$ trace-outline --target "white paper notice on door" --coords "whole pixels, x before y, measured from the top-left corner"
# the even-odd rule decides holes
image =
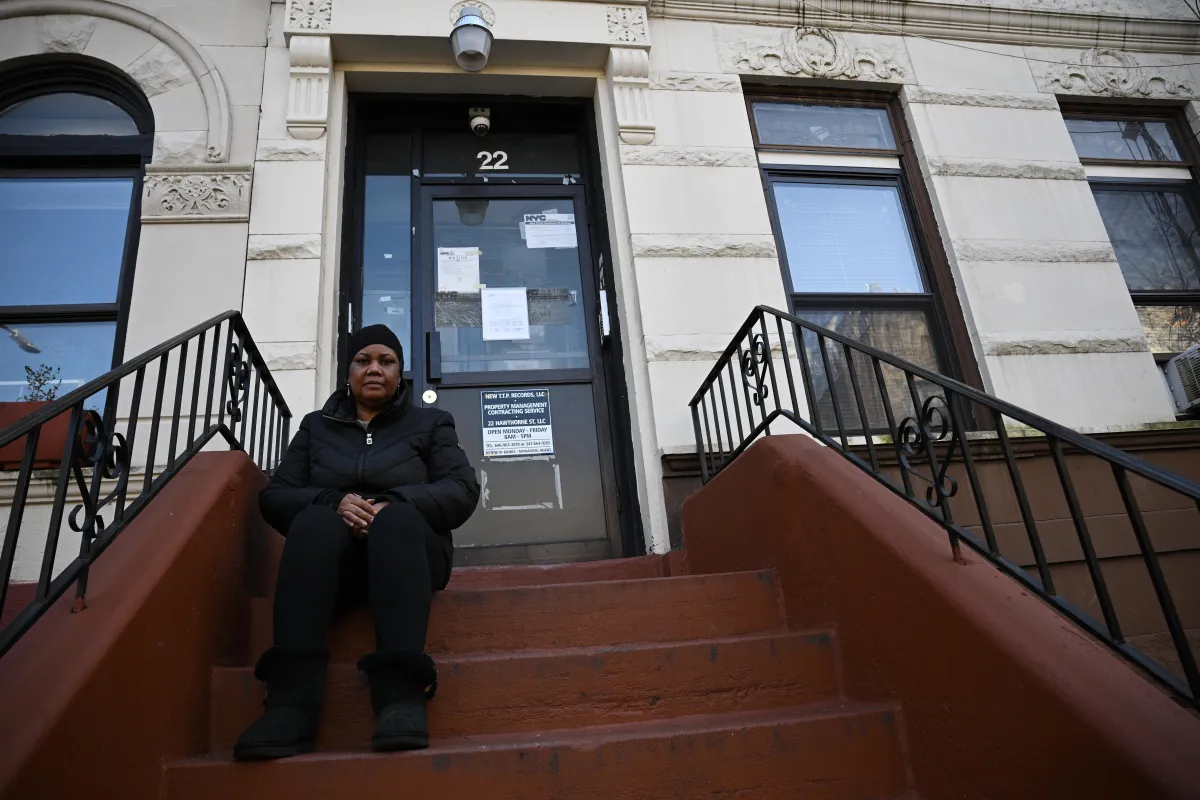
[[[529,249],[542,248],[577,248],[577,237],[574,214],[541,213],[541,214],[524,214],[524,225],[526,245]]]
[[[480,250],[476,247],[439,247],[437,251],[438,283],[438,291],[448,292],[474,293],[479,291],[479,260]]]
[[[481,288],[482,337],[483,341],[499,341],[526,340],[530,339],[527,291],[525,287],[513,288]]]

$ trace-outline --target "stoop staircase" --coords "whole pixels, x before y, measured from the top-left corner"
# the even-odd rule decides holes
[[[315,754],[269,763],[234,763],[230,754],[239,732],[261,712],[262,686],[252,675],[253,660],[271,641],[271,600],[264,597],[249,600],[250,644],[242,665],[212,667],[209,754],[165,765],[161,796],[169,800],[296,798],[598,798],[738,797],[749,798],[885,798],[909,795],[898,708],[851,702],[840,691],[837,641],[832,630],[788,631],[774,571],[669,576],[665,558],[646,558],[537,567],[464,568],[456,571],[448,589],[435,598],[427,648],[439,664],[440,687],[430,706],[431,749],[411,753],[375,754],[368,749],[373,723],[365,680],[353,666],[358,656],[373,649],[373,632],[365,608],[335,623],[325,709]]]

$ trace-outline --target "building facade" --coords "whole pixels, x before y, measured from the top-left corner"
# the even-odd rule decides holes
[[[380,0],[7,0],[0,4],[0,319],[0,402],[26,401],[42,382],[67,390],[217,313],[240,308],[295,416],[317,408],[344,380],[347,331],[383,321],[400,335],[417,401],[449,409],[485,484],[481,512],[458,537],[468,561],[562,560],[669,550],[674,498],[669,462],[696,449],[688,401],[755,304],[784,309],[1090,434],[1182,427],[1161,366],[1200,339],[1200,150],[1200,18],[1181,0],[1086,0],[912,3],[526,0],[387,2]],[[465,6],[476,9],[495,38],[482,70],[460,68],[447,38]],[[825,396],[811,398],[817,414],[833,413]]]

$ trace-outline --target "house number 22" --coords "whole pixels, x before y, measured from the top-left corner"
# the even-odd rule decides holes
[[[476,156],[480,161],[479,170],[508,170],[509,168],[506,164],[508,156],[507,152],[501,151],[490,152],[486,151],[480,151]]]

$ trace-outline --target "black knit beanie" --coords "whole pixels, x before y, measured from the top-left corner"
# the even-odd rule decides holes
[[[348,352],[351,360],[363,349],[371,345],[383,345],[393,350],[399,359],[401,372],[404,367],[404,355],[402,346],[398,338],[388,326],[381,324],[375,324],[363,328],[352,334],[350,338]]]

